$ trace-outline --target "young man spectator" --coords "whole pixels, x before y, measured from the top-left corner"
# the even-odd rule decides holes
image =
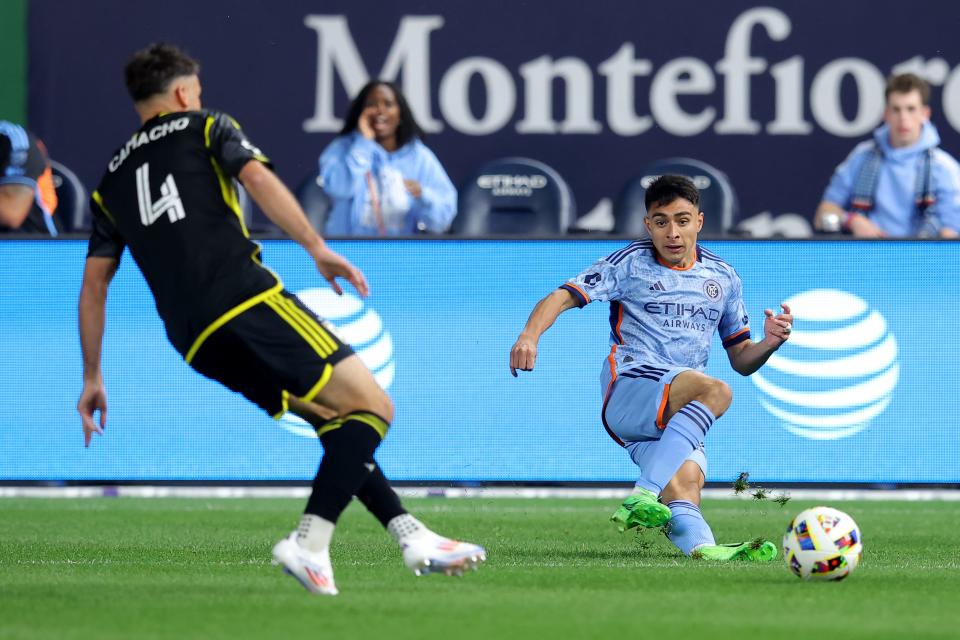
[[[938,147],[940,140],[936,127],[930,122],[929,85],[915,74],[901,74],[889,78],[885,93],[884,124],[874,131],[873,139],[859,144],[835,171],[814,216],[817,230],[829,232],[842,231],[857,237],[871,238],[888,237],[957,237],[960,226],[960,166],[955,159]]]

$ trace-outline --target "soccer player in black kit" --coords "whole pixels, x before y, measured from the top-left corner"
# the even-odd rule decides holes
[[[336,521],[355,495],[399,543],[405,564],[418,575],[434,572],[456,575],[486,560],[483,547],[438,536],[406,511],[373,458],[393,416],[393,404],[358,357],[259,262],[260,247],[249,239],[239,207],[234,179],[238,179],[267,216],[310,254],[320,274],[341,294],[336,278],[343,278],[365,296],[369,289],[361,272],[326,245],[309,224],[294,197],[273,173],[268,159],[245,136],[236,121],[224,113],[202,109],[198,63],[174,46],[158,43],[136,53],[125,68],[125,81],[142,125],[116,152],[92,198],[93,222],[79,303],[79,317],[85,384],[78,405],[87,447],[94,433],[103,435],[107,406],[100,362],[107,290],[126,246],[146,279],[171,342],[192,368],[241,394],[277,419],[288,410],[313,424],[325,450],[299,527],[273,547],[274,561],[312,593],[337,595],[328,549]]]

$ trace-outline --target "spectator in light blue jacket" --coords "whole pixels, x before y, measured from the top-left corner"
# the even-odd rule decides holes
[[[940,138],[935,126],[930,122],[929,87],[924,80],[913,74],[891,76],[886,89],[885,124],[874,131],[873,139],[859,144],[835,171],[816,213],[815,225],[822,231],[844,231],[858,237],[957,237],[960,230],[960,166],[954,158],[939,148]]]
[[[448,229],[457,210],[457,192],[436,156],[421,141],[423,134],[405,98],[393,83],[374,80],[365,85],[351,104],[341,133],[320,155],[320,171],[323,187],[332,200],[332,208],[323,234],[331,236],[362,236],[411,235],[423,231],[441,233]]]

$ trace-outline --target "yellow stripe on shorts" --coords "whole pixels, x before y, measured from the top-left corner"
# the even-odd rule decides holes
[[[331,350],[322,345],[302,326],[298,320],[290,316],[288,312],[279,302],[277,298],[283,296],[276,296],[263,301],[269,306],[297,332],[315,351],[321,358],[327,358],[332,352]]]
[[[278,294],[283,287],[283,283],[278,281],[273,287],[261,293],[254,296],[230,309],[219,317],[212,323],[206,327],[196,339],[184,358],[186,363],[190,364],[203,344],[211,334],[235,317],[263,301],[267,301],[271,297]]]
[[[310,315],[297,306],[294,301],[288,298],[281,296],[283,305],[290,311],[292,315],[300,318],[304,325],[318,340],[322,344],[326,346],[333,352],[337,350],[337,344],[329,335],[323,327]]]

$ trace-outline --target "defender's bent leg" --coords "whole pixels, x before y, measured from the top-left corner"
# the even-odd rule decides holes
[[[643,469],[637,486],[656,495],[660,495],[668,483],[675,475],[683,462],[700,444],[714,421],[726,411],[732,400],[732,393],[726,383],[696,371],[688,370],[677,375],[671,383],[665,415],[666,426],[657,446],[657,455],[647,467]]]
[[[330,379],[312,403],[290,398],[288,408],[314,426],[324,448],[324,454],[313,483],[313,488],[297,531],[274,546],[274,560],[312,592],[330,595],[337,595],[329,553],[330,543],[337,520],[352,498],[364,484],[375,467],[373,454],[385,435],[393,415],[392,403],[357,356],[351,355],[334,365]]]
[[[358,357],[352,356],[336,364],[331,380],[311,403],[290,400],[290,408],[316,427],[325,451],[298,534],[298,540],[308,549],[319,547],[328,548],[336,520],[355,494],[383,525],[402,548],[405,564],[418,575],[431,572],[458,573],[476,566],[486,558],[483,547],[445,538],[434,533],[406,511],[373,458],[373,454],[393,416],[393,404]]]
[[[317,431],[325,452],[314,481],[313,486],[298,532],[298,542],[310,551],[319,551],[328,548],[335,523],[352,498],[365,483],[375,467],[373,454],[385,434],[393,414],[393,404],[357,356],[351,355],[334,366],[330,380],[311,403],[292,398],[289,401],[290,410],[311,423]]]
[[[635,389],[633,397],[650,403],[648,383],[626,379],[630,387],[614,387],[611,405],[621,427],[625,417],[634,411],[644,415],[636,427],[637,420],[628,423],[625,440],[630,440],[627,445],[632,457],[641,470],[634,492],[620,506],[611,519],[622,532],[635,526],[658,527],[670,520],[673,514],[664,504],[662,493],[685,461],[699,448],[704,437],[715,419],[729,407],[732,397],[729,387],[725,383],[693,370],[685,369],[671,377],[654,380],[662,385],[660,394],[664,400],[655,416],[648,410],[651,405],[645,404],[631,411],[628,394],[628,404],[614,402],[622,392]],[[652,426],[648,421],[654,421],[663,432],[648,433]],[[609,407],[605,405],[604,416],[606,420]]]

